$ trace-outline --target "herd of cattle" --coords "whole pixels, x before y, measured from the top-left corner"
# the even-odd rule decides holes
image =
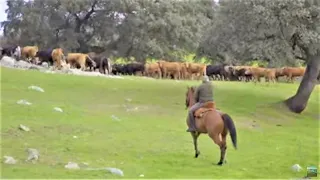
[[[54,66],[55,69],[59,69],[65,66],[72,68],[79,68],[84,71],[94,71],[98,68],[100,73],[106,74],[123,75],[135,75],[139,74],[151,77],[160,78],[187,79],[200,79],[201,76],[205,74],[210,77],[217,80],[244,81],[248,82],[252,80],[256,82],[260,82],[260,78],[264,77],[266,81],[273,82],[278,81],[278,77],[286,77],[287,81],[292,82],[295,77],[300,77],[304,75],[305,71],[305,67],[293,67],[271,68],[267,68],[247,66],[232,66],[227,64],[215,65],[208,65],[200,63],[174,62],[170,62],[162,60],[152,63],[147,62],[147,63],[111,64],[111,60],[106,56],[92,52],[88,53],[69,53],[65,56],[62,49],[60,48],[44,50],[39,50],[37,46],[28,46],[22,47],[15,45],[17,46],[2,47],[0,60],[4,56],[8,56],[27,61],[36,64],[41,64],[44,62]]]

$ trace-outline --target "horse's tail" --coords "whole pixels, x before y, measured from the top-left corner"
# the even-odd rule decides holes
[[[233,121],[231,117],[227,114],[223,114],[222,117],[223,120],[226,126],[230,133],[231,138],[234,148],[237,149],[237,135],[235,126]]]

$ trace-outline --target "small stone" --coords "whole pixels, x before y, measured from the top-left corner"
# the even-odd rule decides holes
[[[139,177],[144,177],[144,175],[142,174],[140,174]]]
[[[19,125],[19,129],[20,129],[24,131],[28,131],[26,132],[30,131],[30,127],[29,129],[28,127],[21,124]]]
[[[43,70],[44,68],[44,67],[32,64],[28,69],[33,70]]]
[[[111,118],[116,121],[120,121],[120,118],[116,117],[118,116],[112,115]]]
[[[22,99],[18,101],[17,100],[17,104],[25,105],[29,105],[33,104],[23,99]]]
[[[58,112],[63,112],[63,110],[62,109],[58,107],[54,107],[54,110]]]
[[[28,153],[28,157],[26,161],[30,161],[33,160],[37,161],[38,160],[40,155],[38,150],[33,148],[27,148],[26,151]]]
[[[39,92],[44,92],[44,90],[40,87],[32,85],[27,88],[29,89],[35,90]]]
[[[299,172],[303,169],[302,168],[299,164],[295,164],[290,168],[295,172]]]
[[[41,66],[45,68],[49,68],[49,66],[47,62],[43,62],[42,61]]]
[[[69,163],[64,166],[66,169],[80,169],[79,165],[77,163],[73,162],[67,162]]]
[[[13,58],[7,56],[3,56],[1,60],[0,61],[0,65],[8,67],[9,65],[9,67],[13,67],[15,63],[16,60]]]
[[[20,60],[16,62],[14,66],[20,68],[28,69],[29,68],[33,65],[27,62],[22,60]]]
[[[76,138],[74,139],[79,138],[77,136],[73,136],[73,138]]]
[[[124,175],[123,171],[117,168],[109,168],[111,167],[105,169],[113,174],[121,176],[125,176]]]
[[[13,158],[14,157],[8,156],[4,156],[5,161],[3,162],[6,164],[16,164],[17,162],[18,161]]]

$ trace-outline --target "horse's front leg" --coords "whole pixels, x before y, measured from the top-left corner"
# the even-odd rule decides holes
[[[200,134],[201,133],[195,132],[191,132],[191,134],[193,139],[195,154],[195,158],[196,158],[200,155],[200,151],[198,149],[197,140]]]

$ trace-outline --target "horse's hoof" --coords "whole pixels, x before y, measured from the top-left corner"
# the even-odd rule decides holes
[[[223,162],[221,161],[220,160],[217,164],[217,165],[222,166]]]
[[[200,152],[197,152],[194,157],[197,158],[200,154]]]

